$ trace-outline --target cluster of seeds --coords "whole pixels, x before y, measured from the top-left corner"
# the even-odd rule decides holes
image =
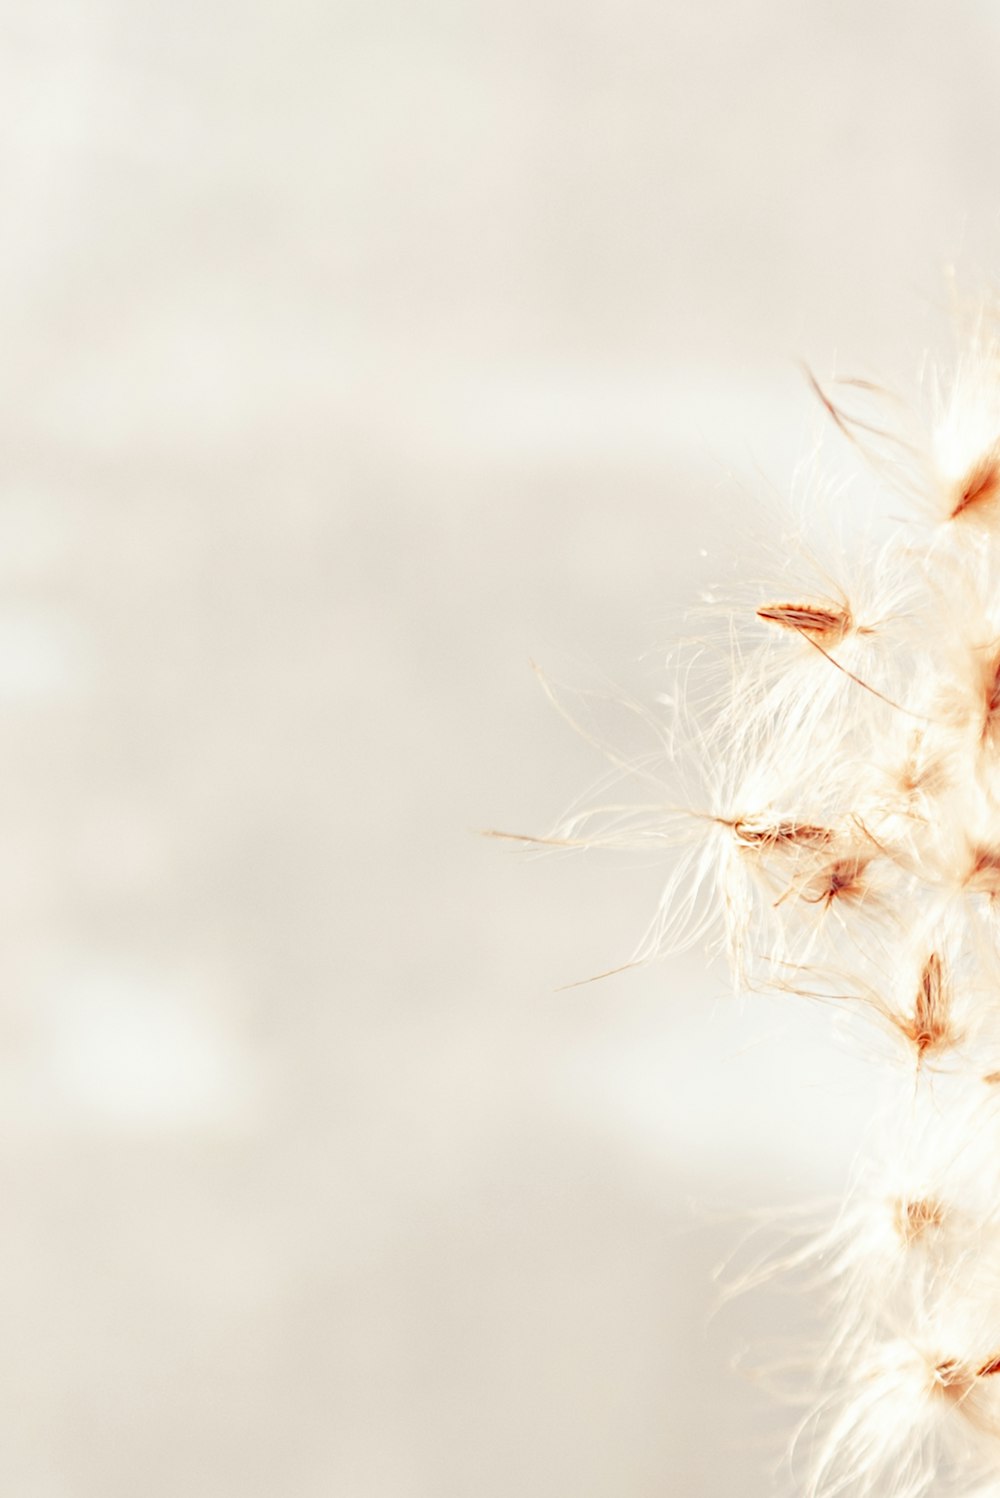
[[[837,576],[792,546],[778,586],[727,608],[726,685],[709,714],[689,718],[700,788],[693,796],[578,811],[546,841],[564,846],[641,846],[672,850],[672,872],[634,961],[692,946],[724,949],[741,992],[768,990],[825,999],[899,1078],[880,1148],[829,1230],[810,1247],[831,1288],[837,1329],[822,1366],[825,1394],[811,1424],[810,1498],[846,1493],[882,1498],[923,1498],[927,1492],[1000,1497],[1000,348],[982,320],[955,367],[926,386],[925,415],[877,425],[818,391],[835,424],[873,464],[892,505],[880,540],[858,538]],[[873,386],[854,380],[848,399],[878,400]]]
[[[678,861],[641,954],[703,940],[716,924],[742,991],[768,989],[824,998],[882,1053],[899,1078],[879,1149],[830,1230],[812,1247],[832,1289],[837,1329],[823,1367],[823,1404],[809,1424],[813,1444],[807,1492],[920,1498],[927,1493],[1000,1495],[1000,350],[982,331],[932,403],[926,433],[882,433],[881,473],[911,504],[877,546],[860,544],[838,584],[812,574],[796,586],[794,558],[778,591],[741,610],[760,638],[738,653],[723,699],[699,741],[706,804],[696,808],[699,839]],[[840,428],[864,446],[872,426],[852,420],[824,394]],[[683,825],[683,810],[671,807],[666,821]]]
[[[699,789],[676,798],[645,761],[641,780],[655,798],[578,810],[541,843],[563,847],[640,847],[668,853],[673,863],[653,918],[629,965],[690,947],[724,951],[739,992],[777,992],[825,1000],[894,1079],[878,1150],[862,1168],[834,1223],[786,1263],[821,1265],[836,1329],[818,1364],[822,1393],[810,1421],[808,1498],[925,1498],[926,1494],[1000,1498],[1000,341],[983,315],[954,367],[925,381],[922,415],[892,405],[889,423],[847,409],[813,381],[826,412],[870,464],[888,501],[879,541],[860,535],[835,568],[788,540],[779,583],[736,605],[726,604],[725,686],[708,711],[686,709],[683,691],[670,697],[670,723],[649,720],[664,744],[670,773],[692,770]],[[840,381],[848,400],[891,405],[870,382]],[[696,683],[707,659],[701,646],[684,680]],[[619,754],[611,754],[615,783],[630,769]]]

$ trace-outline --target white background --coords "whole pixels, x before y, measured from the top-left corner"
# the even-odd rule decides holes
[[[654,907],[662,869],[602,855],[531,860],[474,829],[545,830],[603,768],[539,692],[528,657],[581,684],[600,673],[653,701],[685,611],[711,582],[733,574],[760,503],[790,488],[815,416],[797,363],[905,380],[947,332],[947,264],[969,294],[990,287],[1000,245],[1000,27],[991,5],[501,0],[282,0],[46,0],[0,10],[0,1488],[27,1498],[755,1498],[795,1491],[778,1460],[790,1421],[750,1371],[805,1311],[768,1290],[714,1313],[713,1266],[736,1248],[749,1208],[837,1193],[873,1104],[874,1081],[831,1043],[826,1018],[758,1000],[740,1008],[700,953],[579,989],[557,987],[625,960]]]

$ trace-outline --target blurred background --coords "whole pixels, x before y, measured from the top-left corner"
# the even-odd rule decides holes
[[[576,989],[559,987],[625,961],[652,913],[664,870],[608,855],[534,859],[475,830],[545,831],[605,768],[540,693],[529,658],[569,680],[608,679],[652,703],[687,608],[734,566],[759,504],[791,488],[816,418],[800,368],[909,378],[925,346],[948,347],[947,265],[972,295],[996,282],[1000,17],[994,6],[532,0],[243,0],[44,0],[0,9],[0,1347],[0,1488],[20,1498],[732,1498],[798,1491],[780,1456],[792,1421],[756,1370],[786,1334],[795,1348],[810,1307],[769,1287],[722,1306],[713,1269],[736,1252],[756,1209],[838,1194],[874,1104],[870,1075],[831,1043],[826,1017],[756,1000],[739,1006],[700,952]]]

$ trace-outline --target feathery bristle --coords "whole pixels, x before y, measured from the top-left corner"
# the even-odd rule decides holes
[[[635,772],[652,791],[630,812],[617,797],[592,813],[576,812],[550,839],[555,843],[657,847],[672,859],[655,913],[631,961],[702,943],[725,950],[738,986],[827,1000],[871,1054],[896,1070],[900,1091],[884,1114],[887,1143],[873,1183],[854,1189],[835,1223],[785,1259],[788,1269],[826,1275],[834,1330],[817,1370],[824,1384],[816,1418],[808,1498],[960,1498],[987,1480],[1000,1498],[1000,610],[1000,321],[983,315],[951,373],[933,381],[924,430],[871,381],[843,382],[843,404],[809,376],[830,421],[914,509],[908,527],[898,523],[899,494],[889,491],[887,535],[852,552],[838,541],[820,562],[815,548],[775,535],[773,576],[751,580],[723,614],[728,649],[712,680],[723,682],[717,702],[687,712],[679,689],[661,737],[670,754],[642,761]],[[667,795],[686,732],[693,785]],[[677,680],[707,678],[704,641]]]

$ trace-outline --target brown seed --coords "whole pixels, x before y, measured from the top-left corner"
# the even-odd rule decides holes
[[[976,464],[957,488],[957,497],[951,512],[950,518],[955,519],[973,507],[980,508],[994,500],[1000,492],[1000,464],[995,453],[991,453]]]
[[[929,1228],[940,1226],[943,1220],[943,1208],[933,1200],[920,1198],[907,1200],[902,1198],[896,1198],[893,1203],[893,1220],[896,1230],[905,1243],[909,1244],[921,1238]]]
[[[938,1047],[950,1037],[950,1003],[940,958],[936,953],[932,953],[923,967],[917,992],[912,1022],[905,1027],[905,1032],[922,1055],[927,1051]]]
[[[956,1359],[950,1358],[938,1362],[934,1370],[934,1380],[940,1390],[952,1397],[962,1399],[969,1393],[975,1381],[976,1375],[973,1370]]]
[[[959,1401],[964,1400],[971,1392],[977,1380],[994,1376],[1000,1372],[1000,1355],[989,1358],[986,1362],[975,1368],[954,1358],[943,1359],[936,1364],[933,1375],[935,1384],[940,1391]]]
[[[748,818],[741,818],[732,823],[732,829],[738,841],[745,846],[757,849],[771,849],[777,847],[820,847],[829,845],[834,839],[834,834],[830,829],[812,824],[802,823],[790,819],[772,823],[758,822]]]
[[[1000,656],[993,663],[989,671],[986,697],[987,711],[990,715],[1000,711]]]
[[[820,637],[828,642],[835,643],[843,638],[851,626],[851,616],[848,610],[834,605],[819,605],[789,602],[763,605],[756,609],[757,617],[790,630]]]
[[[928,796],[933,796],[941,792],[947,785],[947,773],[943,761],[939,759],[927,759],[921,762],[914,754],[903,766],[899,772],[898,781],[901,790],[911,798],[922,792]]]
[[[985,667],[983,677],[983,724],[980,742],[984,743],[989,739],[995,739],[1000,731],[1000,655]]]
[[[815,877],[801,897],[808,903],[831,905],[835,899],[857,897],[865,892],[866,886],[863,875],[871,860],[866,857],[847,857],[837,859]]]
[[[1000,895],[1000,849],[981,847],[972,850],[970,869],[965,881],[966,887],[973,892],[982,892],[994,897]]]

